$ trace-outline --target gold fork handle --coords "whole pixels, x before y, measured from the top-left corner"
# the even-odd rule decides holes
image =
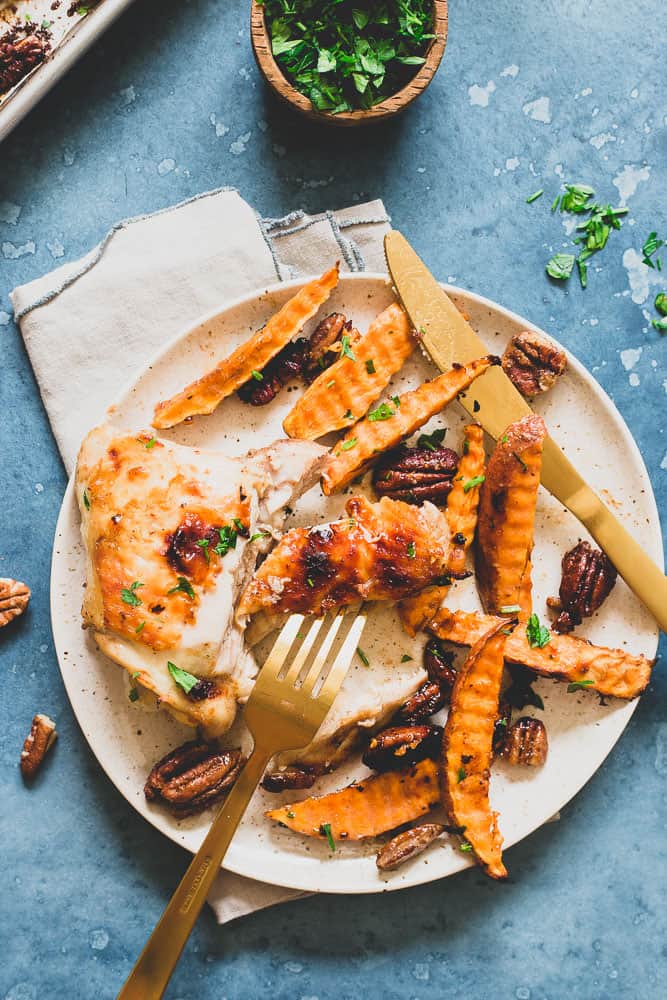
[[[183,948],[195,923],[239,823],[272,755],[255,748],[228,796],[220,808],[200,848],[193,859],[118,996],[118,1000],[158,1000],[162,997]]]

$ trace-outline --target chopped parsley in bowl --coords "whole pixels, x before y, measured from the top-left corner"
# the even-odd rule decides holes
[[[273,57],[289,83],[309,100],[316,111],[334,115],[371,109],[404,88],[425,63],[428,51],[434,39],[434,0],[263,0],[264,19]]]

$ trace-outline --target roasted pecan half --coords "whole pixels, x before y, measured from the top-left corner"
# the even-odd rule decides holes
[[[548,751],[548,742],[546,728],[541,720],[530,717],[522,717],[509,727],[500,755],[511,763],[532,766],[540,766],[545,763]]]
[[[329,350],[332,345],[339,341],[345,331],[351,329],[351,324],[342,313],[332,313],[320,322],[310,337],[303,367],[303,376],[306,382],[310,383],[338,357],[338,353]]]
[[[391,727],[378,733],[371,739],[368,747],[362,758],[363,764],[379,773],[412,765],[428,757],[435,758],[439,756],[442,737],[442,727],[425,724],[411,726],[407,725]]]
[[[33,717],[30,733],[25,739],[20,759],[20,767],[23,777],[27,779],[32,779],[40,767],[48,751],[54,743],[57,736],[55,723],[47,716],[43,714],[38,714]]]
[[[601,550],[594,548],[586,541],[582,540],[571,550],[564,555],[562,562],[562,576],[559,592],[559,599],[549,598],[547,603],[551,608],[560,612],[553,629],[561,634],[571,632],[575,626],[581,624],[583,617],[589,617],[601,606],[616,582],[617,572],[607,556]]]
[[[450,448],[438,448],[434,449],[404,446],[389,453],[376,465],[373,475],[373,486],[379,495],[415,504],[428,500],[441,505],[446,499],[452,487],[453,478],[458,466],[458,455]]]
[[[288,790],[298,790],[311,788],[318,777],[327,771],[324,766],[308,765],[290,766],[264,775],[261,784],[266,791],[277,793]]]
[[[199,813],[224,797],[233,784],[244,762],[240,749],[221,749],[202,741],[190,741],[173,750],[159,761],[150,772],[144,788],[147,800],[162,803],[179,818]]]
[[[43,61],[50,47],[47,30],[39,29],[21,37],[28,28],[18,25],[0,38],[0,94],[10,89],[32,70],[37,65]]]
[[[398,717],[404,724],[413,725],[421,723],[440,710],[446,703],[448,695],[437,682],[430,680],[422,685],[404,704],[398,712]]]
[[[257,373],[238,389],[238,395],[241,400],[254,406],[266,405],[274,399],[284,384],[302,374],[304,362],[308,352],[308,341],[304,338],[300,338],[287,344],[266,366],[262,371]]]
[[[450,693],[456,679],[457,671],[453,665],[454,653],[446,649],[442,641],[435,636],[428,640],[424,649],[423,663],[431,681],[438,683],[443,692]]]
[[[393,870],[420,854],[444,832],[446,828],[442,824],[432,823],[425,823],[400,833],[381,848],[376,857],[377,868],[383,871]]]
[[[549,340],[533,331],[525,331],[512,337],[502,358],[502,367],[516,387],[524,396],[532,397],[546,391],[553,386],[558,377],[565,372],[567,365],[566,355]]]
[[[511,681],[504,693],[504,700],[510,707],[520,710],[527,705],[532,705],[543,710],[544,704],[539,694],[533,690],[532,684],[538,679],[527,668],[519,664],[507,664],[507,670]]]
[[[0,578],[0,628],[6,625],[25,611],[31,595],[31,591],[27,585],[9,578]]]

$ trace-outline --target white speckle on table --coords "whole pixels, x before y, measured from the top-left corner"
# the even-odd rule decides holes
[[[42,654],[46,653],[48,649],[48,645],[44,643],[40,645],[39,650]]]
[[[661,462],[660,467],[662,469],[667,469],[667,452],[666,452]]]
[[[163,176],[175,170],[176,164],[174,158],[164,158],[158,163],[157,167],[157,171],[160,176]]]
[[[531,996],[531,991],[529,987],[521,986],[516,989],[515,994],[516,1000],[530,1000]]]
[[[105,950],[109,943],[109,936],[106,930],[102,928],[92,930],[89,936],[90,946],[93,950],[100,951]]]
[[[663,383],[663,388],[666,394],[667,392],[667,379],[664,379],[662,385]]]
[[[628,248],[623,255],[623,265],[626,270],[633,302],[640,305],[647,301],[651,285],[663,284],[662,273],[655,268],[650,268],[643,263],[642,255],[635,248]]]
[[[630,93],[630,97],[633,99],[637,99],[639,96],[639,91],[636,87],[632,89]]]
[[[618,188],[622,206],[626,205],[627,199],[635,193],[639,184],[643,181],[647,181],[650,176],[650,167],[646,166],[642,167],[637,167],[627,163],[620,172],[613,179],[613,184]]]
[[[545,96],[524,104],[522,109],[524,114],[534,120],[546,124],[551,123],[550,99]]]
[[[241,135],[230,145],[229,150],[233,155],[240,155],[245,152],[252,133],[249,131]]]
[[[12,225],[16,225],[23,207],[8,201],[0,201],[0,222],[6,223]]]
[[[35,494],[42,494],[44,491],[44,486],[41,482],[37,482],[36,484],[35,482],[34,490]]]
[[[470,104],[474,106],[484,107],[488,106],[490,97],[496,89],[495,81],[489,80],[485,88],[476,84],[472,85],[468,89]]]
[[[251,74],[248,68],[244,66],[238,70],[238,74],[243,80],[247,81],[251,79]]]
[[[635,387],[639,386],[640,382],[640,377],[638,373],[632,372],[629,377],[629,383],[631,387]]]
[[[76,152],[67,147],[63,151],[63,161],[66,166],[70,166],[74,164],[76,156]]]
[[[560,162],[554,166],[554,173],[563,180],[564,177],[564,169],[562,164]]]
[[[413,977],[417,980],[422,981],[428,981],[430,978],[430,971],[428,965],[424,963],[416,963],[412,972]]]
[[[662,722],[657,725],[656,740],[656,755],[654,763],[655,768],[659,775],[667,777],[667,722]],[[662,467],[666,467],[664,459]]]
[[[274,154],[279,158],[283,158],[286,154],[287,151],[285,147],[275,142],[272,146],[272,150]]]
[[[131,85],[126,88],[120,90],[120,97],[123,105],[128,106],[134,102],[136,98],[135,86]]]
[[[34,254],[36,250],[36,245],[32,240],[28,240],[25,244],[17,247],[12,243],[8,241],[2,244],[2,254],[7,259],[17,259],[24,256]]]
[[[635,349],[629,348],[620,352],[620,359],[626,371],[630,371],[640,360],[642,353],[642,346]]]
[[[505,164],[506,170],[510,171],[514,171],[519,166],[521,161],[518,157],[507,158]]]
[[[515,64],[511,64],[503,69],[501,72],[501,77],[505,77],[516,78],[519,72],[519,67]]]
[[[256,124],[259,130],[264,133],[268,131],[269,125],[265,120],[258,120]]]
[[[592,95],[592,88],[588,87],[583,89],[579,93],[575,94],[575,101],[581,97],[586,97]]]
[[[594,318],[590,318],[590,326],[592,327],[596,327],[599,323],[599,322],[598,318],[592,317]]]
[[[10,314],[4,311],[0,311],[0,326],[5,326],[9,325],[10,319],[11,319]]]
[[[495,169],[494,167],[494,176],[500,176],[501,172],[502,172],[501,169],[496,167]]]
[[[596,117],[599,113],[600,108],[596,106],[596,107],[593,108],[591,112],[591,116],[592,118]]]
[[[609,132],[603,132],[591,137],[589,141],[594,148],[599,150],[605,145],[610,142],[616,142],[616,136]]]
[[[301,963],[294,961],[288,961],[283,964],[283,969],[288,972],[295,974],[300,974],[303,970],[303,966]]]
[[[47,241],[46,246],[54,259],[63,258],[65,250],[64,246],[60,240],[56,238],[52,242]]]
[[[215,113],[211,113],[209,117],[209,121],[215,127],[216,136],[222,137],[229,133],[230,128],[222,122],[219,122]]]

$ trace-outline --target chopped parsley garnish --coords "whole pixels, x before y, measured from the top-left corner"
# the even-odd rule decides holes
[[[351,449],[358,443],[358,438],[354,437],[346,441],[341,444],[340,449],[342,453]]]
[[[395,415],[395,411],[390,407],[388,403],[382,402],[375,410],[368,412],[368,421],[383,421],[389,419]]]
[[[654,301],[654,305],[657,311],[663,316],[667,316],[667,293],[662,292],[657,294]]]
[[[355,361],[356,359],[350,345],[351,344],[349,335],[346,334],[341,337],[341,357],[347,357],[351,360]]]
[[[260,531],[252,534],[249,539],[249,542],[253,542],[260,539],[264,538],[271,537],[270,532],[264,532]]]
[[[508,436],[509,435],[505,434],[500,438],[500,443],[504,444],[508,443]]]
[[[212,550],[217,554],[222,557],[226,555],[230,549],[235,549],[237,541],[238,533],[233,526],[224,526],[218,530],[220,540]]]
[[[135,629],[135,634],[140,634],[143,630],[145,628],[146,622],[144,619]]]
[[[262,381],[264,380],[264,376],[263,375],[260,371],[256,370],[252,370],[251,372],[251,376],[254,380],[258,381]]]
[[[392,401],[398,410],[400,408],[401,404],[400,397],[397,395],[395,395],[391,397]]]
[[[336,846],[333,837],[330,823],[324,823],[320,825],[320,831],[321,835],[325,836],[327,840],[329,848],[332,852],[336,852]]]
[[[290,809],[288,809],[286,813],[287,818],[292,819],[296,818],[295,817],[295,813]]]
[[[344,415],[342,419],[350,420],[354,420],[354,416],[351,410],[349,408]]]
[[[535,201],[542,196],[544,192],[543,189],[539,189],[539,190],[535,192],[526,199],[526,204],[530,204]]]
[[[191,599],[195,599],[195,593],[191,583],[188,579],[180,575],[177,579],[177,583],[174,587],[167,591],[167,594],[170,595],[174,593],[181,592],[187,595]]]
[[[414,559],[416,556],[416,550],[414,542],[409,542],[407,546],[407,554],[409,558]]]
[[[421,434],[417,441],[417,447],[424,448],[434,451],[440,448],[446,436],[446,428],[435,429],[431,434]]]
[[[593,680],[588,679],[586,680],[582,680],[574,681],[568,684],[567,689],[567,693],[573,693],[581,689],[584,689],[593,685]]]
[[[573,213],[582,213],[588,210],[587,204],[589,200],[594,194],[594,189],[586,185],[576,184],[565,185],[566,191],[561,198],[561,211]]]
[[[197,540],[195,544],[202,549],[207,563],[210,563],[210,558],[209,545],[210,543],[208,538],[204,538]]]
[[[138,581],[134,581],[129,588],[121,588],[121,600],[126,604],[133,607],[140,606],[142,601],[136,593],[138,589],[144,586],[144,584]]]
[[[136,702],[139,698],[139,692],[135,686],[131,686],[128,695],[130,702]]]
[[[510,614],[521,611],[521,607],[517,603],[512,605],[500,606],[500,614]]]
[[[651,322],[652,327],[661,333],[662,333],[667,331],[667,316],[660,319],[653,319]]]
[[[643,259],[642,262],[650,268],[661,270],[661,259],[657,257],[655,262],[651,259],[656,252],[665,245],[665,241],[657,237],[657,232],[653,231],[649,235],[642,248]]]
[[[133,681],[137,679],[140,675],[141,672],[139,670],[135,671],[131,674],[131,680]]]
[[[575,261],[575,255],[560,253],[555,255],[546,263],[546,272],[555,279],[560,280],[565,280],[569,279],[573,269]]]
[[[526,633],[530,646],[534,648],[543,648],[551,641],[551,634],[549,630],[546,626],[541,625],[537,614],[533,612],[528,621],[526,628]]]
[[[167,667],[169,672],[174,681],[179,685],[187,695],[198,682],[198,678],[186,671],[178,667],[172,662],[168,660]]]
[[[326,384],[326,388],[329,389],[333,388],[335,385],[335,380],[333,379]]]
[[[366,371],[370,374],[375,374],[376,372],[373,359],[367,359],[365,363]]]
[[[459,767],[457,775],[457,783],[461,783],[467,776],[467,773],[464,767]]]
[[[312,588],[316,587],[315,586],[314,579],[313,581],[312,577],[308,577],[306,580],[307,585]]]
[[[472,850],[472,846],[469,842],[465,841],[463,841],[459,846],[459,850],[463,852],[471,852]]]
[[[150,441],[144,442],[144,447],[148,450],[152,450],[155,446],[158,440],[154,437],[149,440]]]
[[[364,651],[361,647],[357,647],[356,652],[359,658],[364,665],[364,666],[369,667],[370,665],[369,659]]]
[[[470,479],[463,484],[463,489],[464,493],[468,492],[475,487],[482,484],[485,480],[485,475],[481,474]]]
[[[283,72],[298,90],[309,98],[316,110],[334,114],[359,108],[370,108],[405,86],[425,60],[425,52],[433,36],[433,0],[394,0],[390,3],[342,3],[336,0],[265,0],[263,4],[274,56]]]
[[[403,654],[400,662],[403,663],[409,662],[413,661],[413,657],[408,654]]]
[[[82,497],[84,506],[86,510],[90,510],[91,504],[90,499],[88,493],[86,489],[84,489]]]

